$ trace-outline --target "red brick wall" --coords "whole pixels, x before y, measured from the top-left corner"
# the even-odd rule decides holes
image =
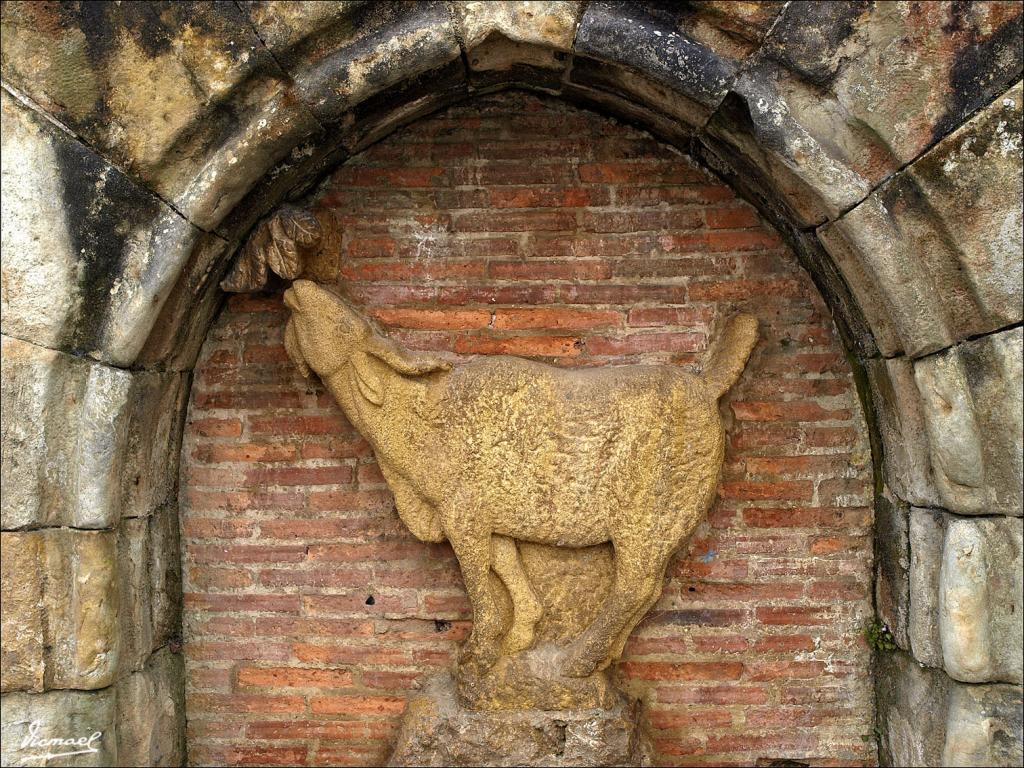
[[[799,758],[823,765],[871,764],[872,696],[862,628],[870,612],[871,531],[869,450],[851,376],[823,302],[778,237],[733,192],[646,135],[599,116],[533,97],[509,94],[480,99],[417,123],[352,160],[331,178],[318,203],[335,214],[331,269],[365,307],[408,345],[464,353],[533,355],[570,365],[699,361],[717,321],[741,306],[761,318],[763,338],[741,383],[723,402],[730,442],[717,505],[674,564],[657,608],[635,633],[617,670],[627,690],[644,701],[644,717],[662,764],[751,765],[761,757]],[[209,336],[196,373],[182,465],[190,754],[195,764],[373,765],[385,760],[408,690],[445,665],[467,630],[468,606],[450,547],[418,543],[401,526],[369,449],[318,384],[303,382],[282,351],[285,311],[277,297],[232,297]]]

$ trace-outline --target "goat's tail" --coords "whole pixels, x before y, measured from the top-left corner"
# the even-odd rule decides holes
[[[730,319],[724,331],[714,344],[704,370],[703,377],[710,393],[717,399],[726,393],[738,380],[758,339],[758,320],[749,314],[739,314]]]

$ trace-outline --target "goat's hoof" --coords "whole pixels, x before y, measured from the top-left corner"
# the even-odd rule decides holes
[[[521,622],[526,625],[533,627],[540,621],[544,614],[544,606],[539,600],[533,599],[525,602],[522,608],[515,609],[522,614]]]
[[[533,645],[535,637],[533,627],[533,625],[519,628],[513,627],[504,638],[502,645],[502,653],[505,655],[511,655],[529,649]]]
[[[484,648],[474,644],[467,643],[459,652],[457,664],[460,668],[474,675],[481,675],[487,672],[497,661],[499,654],[496,647]]]
[[[577,654],[573,654],[564,661],[561,666],[561,673],[563,677],[580,678],[587,677],[595,671],[597,664],[584,656]]]

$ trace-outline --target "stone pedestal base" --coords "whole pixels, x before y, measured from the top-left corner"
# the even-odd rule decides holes
[[[622,696],[612,685],[606,672],[596,672],[585,678],[562,677],[560,667],[565,658],[565,650],[552,644],[542,644],[537,647],[511,656],[503,656],[487,672],[479,673],[461,667],[455,673],[460,701],[468,708],[474,710],[583,710],[612,708]]]
[[[425,689],[412,697],[398,735],[396,746],[388,764],[392,766],[639,766],[649,764],[644,757],[635,708],[618,694],[611,707],[590,709],[481,711],[465,709],[459,702],[455,683],[450,673],[443,673],[430,681]]]

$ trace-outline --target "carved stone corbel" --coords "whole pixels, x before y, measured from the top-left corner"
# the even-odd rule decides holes
[[[225,292],[251,292],[266,289],[271,272],[286,280],[294,280],[303,274],[304,260],[314,253],[322,241],[323,231],[319,221],[311,211],[288,206],[280,208],[271,216],[260,223],[241,250],[229,274],[220,285]]]

